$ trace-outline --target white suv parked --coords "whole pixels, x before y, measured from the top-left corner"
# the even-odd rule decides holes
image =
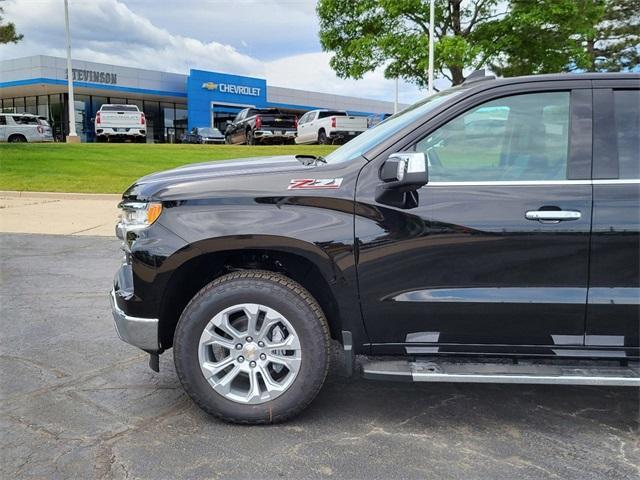
[[[51,128],[46,118],[24,113],[0,113],[0,141],[5,142],[49,142],[53,141],[53,137]]]

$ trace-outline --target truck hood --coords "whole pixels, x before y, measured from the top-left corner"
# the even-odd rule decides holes
[[[193,164],[151,174],[141,178],[125,191],[123,198],[129,200],[175,200],[211,197],[215,192],[225,192],[228,196],[235,190],[243,190],[260,191],[264,193],[272,193],[276,190],[281,191],[283,187],[285,192],[292,175],[310,171],[328,167],[323,163],[314,161],[298,160],[294,155],[281,156],[258,157]]]

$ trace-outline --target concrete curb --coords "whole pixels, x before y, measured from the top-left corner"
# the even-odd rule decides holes
[[[0,190],[0,197],[25,198],[37,198],[65,200],[109,200],[117,202],[122,198],[120,194],[103,194],[81,193],[48,192],[13,191],[4,191]]]

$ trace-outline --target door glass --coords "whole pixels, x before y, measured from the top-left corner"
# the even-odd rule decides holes
[[[614,103],[615,127],[617,134],[617,141],[619,164],[619,179],[640,179],[640,90],[621,90],[619,91],[614,91]]]
[[[453,182],[548,180],[562,180],[566,178],[569,138],[569,114],[570,92],[551,92],[511,96],[488,102],[478,106],[449,122],[418,142],[415,147],[417,151],[424,152],[429,161],[429,182]]]

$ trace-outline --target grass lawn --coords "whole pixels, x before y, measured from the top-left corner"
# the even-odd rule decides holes
[[[337,147],[331,146],[297,146],[181,145],[159,144],[55,144],[0,144],[0,190],[97,193],[121,193],[138,178],[146,174],[191,163],[257,156],[296,154],[300,153],[326,155]]]

